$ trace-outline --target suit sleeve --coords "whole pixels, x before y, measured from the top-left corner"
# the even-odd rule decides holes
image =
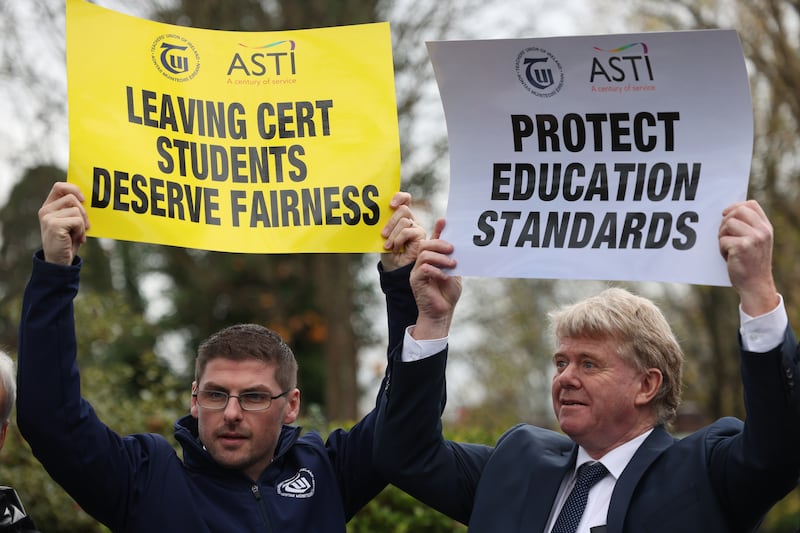
[[[741,369],[746,417],[743,431],[730,438],[719,437],[718,442],[711,442],[711,474],[725,505],[742,524],[751,523],[754,510],[757,515],[767,512],[771,506],[796,487],[800,472],[800,397],[797,380],[800,375],[800,355],[796,339],[791,329],[787,327],[781,345],[766,353],[741,352]]]
[[[402,343],[405,331],[408,327],[416,323],[418,312],[416,304],[410,285],[410,273],[414,264],[410,264],[392,271],[385,271],[379,262],[378,267],[380,275],[380,282],[381,290],[385,294],[388,328],[388,342],[387,357],[391,355],[393,349]]]
[[[384,392],[378,410],[375,451],[378,468],[385,473],[389,481],[427,505],[464,524],[469,522],[478,483],[482,470],[492,451],[491,447],[447,441],[443,436],[441,418],[446,402],[445,372],[447,349],[433,356],[415,362],[401,362],[402,345],[396,345],[393,351]]]

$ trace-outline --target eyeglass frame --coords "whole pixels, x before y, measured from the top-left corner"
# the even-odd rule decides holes
[[[292,390],[287,390],[277,395],[273,396],[270,393],[261,391],[251,391],[239,394],[240,395],[233,395],[227,392],[218,390],[205,390],[198,390],[192,393],[192,397],[196,398],[197,404],[204,409],[215,411],[220,411],[226,409],[231,398],[236,398],[240,408],[242,411],[251,412],[258,412],[267,410],[271,407],[273,400],[286,396]],[[257,409],[249,409],[244,407],[241,399],[243,396],[254,395],[264,395],[269,398],[269,402],[265,407]],[[200,402],[199,395],[201,393],[213,393],[225,395],[225,403],[220,407],[209,407],[205,406]]]

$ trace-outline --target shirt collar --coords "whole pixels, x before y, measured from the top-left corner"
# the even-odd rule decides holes
[[[652,428],[633,439],[615,448],[599,459],[609,472],[617,481],[631,459],[640,446],[653,430]],[[575,473],[579,467],[585,463],[596,461],[580,446],[575,467]]]

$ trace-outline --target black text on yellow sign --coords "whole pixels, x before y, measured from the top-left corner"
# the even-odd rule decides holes
[[[304,159],[306,148],[297,139],[330,136],[333,100],[262,102],[255,108],[253,124],[259,139],[268,143],[248,142],[248,112],[242,103],[204,100],[142,90],[126,89],[127,121],[132,124],[164,131],[154,142],[160,176],[146,176],[141,172],[93,167],[92,206],[217,226],[227,223],[234,227],[281,227],[323,225],[376,225],[381,216],[377,201],[378,191],[375,185],[277,188],[281,183],[293,184],[305,181],[310,171]],[[243,142],[243,144],[222,144],[214,139]],[[230,214],[230,220],[222,221],[222,212]],[[220,202],[228,202],[229,209],[221,209]],[[183,180],[168,178],[179,175]]]

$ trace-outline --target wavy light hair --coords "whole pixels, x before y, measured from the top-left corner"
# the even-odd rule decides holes
[[[652,367],[660,370],[663,377],[661,388],[652,401],[658,424],[670,424],[675,420],[681,399],[683,352],[669,324],[657,306],[651,301],[621,288],[609,288],[596,295],[549,313],[551,330],[557,342],[563,338],[585,338],[599,340],[613,340],[619,343],[618,354],[642,372]]]
[[[4,352],[0,349],[0,385],[2,388],[2,396],[0,396],[0,423],[9,423],[16,398],[16,377],[14,361]]]

